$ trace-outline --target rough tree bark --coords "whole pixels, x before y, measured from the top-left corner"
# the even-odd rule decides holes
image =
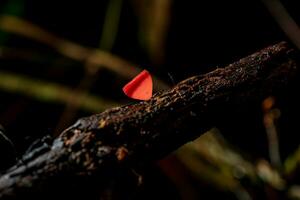
[[[107,180],[120,165],[132,166],[138,163],[146,163],[160,158],[203,133],[218,123],[218,120],[228,120],[229,126],[234,124],[230,123],[230,119],[218,118],[219,114],[229,110],[230,106],[245,105],[254,99],[261,99],[276,90],[284,88],[286,84],[296,72],[299,63],[296,58],[296,51],[286,43],[283,42],[262,50],[224,68],[219,68],[205,75],[191,77],[177,84],[173,89],[155,94],[150,100],[110,109],[102,113],[80,119],[48,144],[44,142],[25,154],[21,162],[5,172],[0,179],[0,197],[4,199],[9,198],[18,198],[33,197],[37,194],[41,194],[45,191],[50,191],[54,193],[62,192],[66,184],[83,185],[87,177],[95,177],[99,180]]]

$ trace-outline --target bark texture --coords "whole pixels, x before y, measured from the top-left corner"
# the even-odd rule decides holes
[[[159,159],[218,124],[219,120],[228,121],[229,125],[233,125],[229,118],[218,117],[223,113],[229,111],[231,106],[245,106],[253,100],[260,100],[274,91],[284,89],[289,81],[296,73],[299,64],[295,50],[286,43],[283,42],[262,50],[225,67],[217,69],[205,75],[191,77],[179,83],[173,89],[155,94],[149,101],[145,101],[110,109],[102,113],[80,119],[56,138],[49,142],[44,141],[32,148],[32,150],[26,153],[21,161],[2,175],[0,179],[0,197],[4,199],[9,198],[17,198],[34,197],[47,191],[51,193],[70,192],[66,188],[67,184],[78,185],[74,188],[79,188],[89,181],[89,177],[104,181],[109,180],[120,166],[133,166],[141,163],[144,164]]]

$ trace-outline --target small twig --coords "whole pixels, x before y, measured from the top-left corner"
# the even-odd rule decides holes
[[[4,91],[12,93],[12,92],[16,93],[20,93],[33,98],[46,102],[62,103],[66,104],[75,105],[81,109],[93,112],[99,112],[99,110],[104,110],[112,107],[117,105],[117,103],[107,100],[101,98],[101,97],[89,95],[83,93],[75,92],[69,88],[63,86],[58,84],[43,81],[34,79],[24,76],[6,72],[4,71],[0,71],[0,89],[4,90]],[[82,101],[74,101],[74,98],[78,98]]]
[[[88,66],[92,65],[98,68],[106,68],[118,74],[126,79],[130,79],[135,76],[142,70],[133,64],[126,61],[110,53],[96,49],[88,48],[67,40],[59,37],[44,30],[34,24],[16,17],[12,16],[0,16],[0,29],[11,33],[20,35],[42,43],[51,47],[60,53],[65,56],[81,62],[85,62]],[[153,78],[155,79],[159,89],[167,89],[168,87],[164,82],[155,77]]]
[[[280,156],[278,135],[275,124],[275,120],[277,120],[278,119],[280,115],[280,111],[277,109],[273,108],[275,101],[274,97],[269,97],[263,101],[263,104],[264,116],[263,120],[267,135],[269,144],[269,154],[271,163],[277,170],[281,171],[282,165]]]

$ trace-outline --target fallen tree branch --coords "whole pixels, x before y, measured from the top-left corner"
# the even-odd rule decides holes
[[[181,82],[170,90],[157,94],[150,100],[111,109],[99,114],[80,119],[76,123],[66,130],[50,144],[42,143],[25,154],[23,160],[0,177],[0,197],[14,198],[34,195],[46,191],[57,193],[62,191],[61,187],[66,188],[66,184],[84,185],[83,177],[93,177],[104,181],[111,176],[120,165],[130,166],[139,163],[146,163],[160,158],[174,150],[188,141],[193,139],[214,126],[218,124],[218,114],[228,110],[228,106],[245,105],[254,99],[260,99],[275,90],[284,88],[290,77],[296,73],[297,61],[294,56],[295,52],[289,45],[283,42],[265,49],[230,65],[224,68],[220,68],[205,75],[192,77]]]

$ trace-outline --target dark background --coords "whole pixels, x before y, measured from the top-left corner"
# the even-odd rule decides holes
[[[195,1],[189,0],[182,1],[172,0],[169,25],[167,29],[163,52],[165,56],[158,62],[152,59],[147,50],[140,41],[140,29],[139,18],[130,0],[123,0],[117,37],[110,52],[147,69],[170,85],[178,82],[190,76],[208,72],[218,67],[224,66],[262,48],[284,40],[289,40],[260,0],[226,0]],[[88,47],[98,48],[106,11],[109,1],[104,0],[92,1],[62,1],[46,0],[40,1],[26,0],[1,0],[0,5],[1,14],[11,14],[31,22],[46,30],[59,36]],[[9,136],[15,145],[17,154],[21,155],[31,142],[37,138],[47,134],[52,134],[59,121],[65,105],[41,102],[20,94],[0,91],[0,122],[5,129],[5,133]],[[79,67],[82,63],[64,58],[52,49],[44,45],[21,36],[1,31],[0,45],[7,47],[33,50],[43,55],[37,62],[29,59],[0,57],[0,69],[66,85],[71,88],[76,88],[82,77],[83,69]],[[268,159],[268,149],[267,140],[262,121],[262,113],[260,105],[252,106],[241,113],[234,111],[224,114],[233,119],[232,124],[223,125],[220,129],[221,134],[233,145],[252,159],[263,158]],[[297,81],[290,89],[281,93],[276,102],[276,106],[281,110],[281,117],[278,123],[281,153],[284,158],[296,149],[299,144],[299,105]],[[130,102],[123,94],[121,88],[128,81],[113,73],[103,69],[97,76],[96,80],[89,91],[122,104]],[[282,2],[296,21],[300,23],[299,9],[300,5],[299,1],[286,0]],[[92,114],[85,111],[77,110],[72,119]],[[71,124],[65,124],[60,130],[69,126]],[[64,67],[59,67],[62,62]]]

